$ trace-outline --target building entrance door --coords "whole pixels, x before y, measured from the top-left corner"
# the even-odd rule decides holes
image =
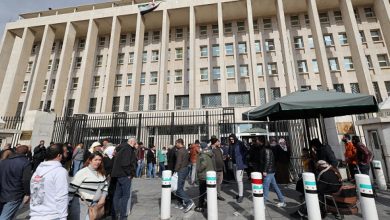
[[[368,133],[369,137],[369,141],[368,145],[369,148],[372,152],[374,156],[374,160],[378,160],[381,161],[383,171],[387,182],[389,181],[388,174],[388,168],[386,163],[385,162],[385,154],[383,150],[382,141],[381,143],[380,137],[377,130],[369,130]]]

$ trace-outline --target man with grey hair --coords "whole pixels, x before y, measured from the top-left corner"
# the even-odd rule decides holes
[[[116,214],[119,219],[127,219],[129,212],[128,203],[131,203],[130,199],[132,178],[135,177],[136,165],[136,138],[131,138],[125,143],[120,144],[117,148],[112,171],[111,176],[117,179],[116,187],[113,200]]]

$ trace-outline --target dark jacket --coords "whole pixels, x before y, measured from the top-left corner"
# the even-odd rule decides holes
[[[319,194],[329,194],[333,193],[338,192],[342,184],[341,185],[341,181],[334,170],[333,169],[329,169],[321,174],[319,177],[317,174],[317,190]]]
[[[189,154],[185,147],[182,147],[176,151],[176,158],[175,169],[174,167],[175,172],[179,172],[182,169],[188,167],[189,161]]]
[[[260,172],[260,167],[262,159],[262,152],[263,146],[262,146],[258,144],[253,144],[250,149],[249,152],[249,161],[250,165],[253,169],[254,171],[259,172]]]
[[[214,157],[213,157],[215,161],[215,170],[216,172],[220,172],[224,171],[224,165],[223,152],[221,148],[216,147],[212,149],[212,151],[214,155]]]
[[[149,149],[147,153],[147,163],[157,164],[156,163],[156,154],[155,150],[153,153],[152,149]]]
[[[168,164],[167,166],[168,170],[174,171],[174,170],[176,163],[176,148],[171,148],[173,149],[168,149],[167,156],[167,160]]]
[[[327,162],[334,167],[337,167],[338,163],[338,162],[333,151],[329,145],[323,145],[318,149],[317,150],[317,161],[319,160],[323,160]]]
[[[260,171],[262,172],[271,173],[275,173],[275,160],[273,152],[270,148],[266,147],[262,150],[262,160],[260,167]]]
[[[229,145],[229,154],[233,164],[236,164],[237,168],[237,170],[243,170],[247,168],[247,163],[246,159],[247,155],[247,151],[248,151],[244,143],[239,140],[236,137],[235,140],[234,144]]]
[[[1,161],[0,166],[0,190],[1,188],[0,197],[0,202],[4,203],[6,202],[15,201],[21,199],[26,195],[30,195],[30,180],[32,175],[31,170],[31,166],[30,162],[25,155],[17,154],[12,154],[8,159]]]
[[[46,148],[47,147],[39,145],[35,147],[33,151],[34,152],[33,157],[33,170],[35,170],[41,162],[43,162],[45,158]]]
[[[107,156],[104,156],[103,159],[103,163],[106,174],[106,176],[111,175],[113,164],[114,161]]]
[[[114,158],[113,169],[112,167],[111,176],[114,177],[133,177],[135,176],[136,166],[137,163],[135,149],[132,147],[127,143],[122,143],[122,144],[118,146],[118,150],[116,155]]]

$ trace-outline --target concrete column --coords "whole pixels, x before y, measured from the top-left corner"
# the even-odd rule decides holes
[[[200,95],[200,91],[196,90],[196,81],[197,77],[195,75],[197,71],[196,72],[195,53],[196,49],[195,44],[196,24],[195,9],[193,5],[191,5],[189,9],[190,9],[189,28],[189,50],[190,48],[189,55],[189,108],[192,109],[196,108],[200,108],[200,103],[199,101],[200,97],[196,97]]]
[[[9,30],[5,30],[0,46],[0,87],[1,89],[6,73],[6,72],[11,55],[15,40],[15,35],[11,32]]]
[[[219,60],[220,68],[220,83],[221,103],[223,107],[228,107],[228,93],[226,89],[227,78],[226,75],[226,68],[224,60],[225,56],[224,37],[224,31],[223,12],[222,3],[218,1],[218,8],[217,6],[218,16],[218,34],[220,54]],[[213,79],[212,70],[211,68],[209,72],[211,75],[211,80]],[[209,55],[212,56],[212,54]]]
[[[36,68],[33,74],[31,85],[31,90],[28,94],[27,100],[27,111],[34,110],[39,110],[40,103],[42,96],[44,83],[48,70],[48,66],[50,58],[52,47],[55,37],[55,31],[50,25],[46,25],[44,31],[40,49],[37,61]],[[53,63],[52,65],[54,65],[54,61]]]
[[[380,23],[382,32],[383,33],[383,37],[387,46],[388,53],[390,54],[390,4],[388,0],[375,0],[374,3],[374,7],[376,15]]]
[[[161,37],[161,47],[160,52],[161,56],[159,70],[159,78],[158,82],[159,90],[157,99],[158,103],[158,110],[165,110],[166,108],[167,96],[167,82],[168,60],[169,39],[170,19],[169,14],[167,9],[166,8],[163,12],[162,30]]]
[[[117,61],[119,48],[119,44],[121,31],[121,24],[117,16],[113,17],[111,34],[110,38],[110,42],[108,54],[108,58],[106,72],[106,79],[104,83],[103,99],[102,108],[102,112],[106,113],[111,112],[112,108],[112,102],[114,93],[115,85],[115,80],[117,65]]]
[[[63,47],[60,56],[60,61],[56,76],[56,81],[53,93],[52,100],[52,104],[54,111],[57,115],[61,115],[64,104],[64,100],[66,89],[68,82],[68,74],[72,65],[72,56],[76,35],[76,31],[74,26],[70,21],[66,27],[63,43]]]
[[[138,111],[139,100],[140,90],[140,79],[142,68],[142,57],[144,45],[144,41],[145,25],[143,17],[139,12],[137,16],[136,27],[136,36],[134,49],[134,53],[135,61],[133,65],[133,71],[132,69],[133,79],[133,84],[131,88],[131,100],[130,105],[133,111]]]
[[[286,84],[287,94],[298,90],[296,75],[294,66],[293,62],[294,60],[291,53],[290,46],[287,36],[288,35],[286,26],[285,17],[284,11],[283,0],[275,0],[276,2],[277,17],[278,23],[279,35],[281,43],[284,68],[284,77],[286,81]]]
[[[323,35],[319,18],[318,11],[316,3],[316,0],[307,0],[308,10],[308,14],[310,21],[310,25],[312,33],[313,40],[315,48],[315,52],[317,60],[319,72],[321,82],[322,90],[333,89],[332,79],[330,74],[330,70],[327,57],[326,50],[323,38]]]
[[[350,0],[339,0],[341,12],[343,17],[343,20],[345,27],[349,43],[354,66],[358,83],[359,83],[360,91],[363,93],[374,95],[375,94],[372,83],[368,66],[362,44],[360,38],[359,31],[354,13],[352,4]]]
[[[80,70],[79,83],[80,87],[76,90],[78,98],[75,100],[74,113],[87,113],[89,105],[89,99],[91,90],[92,76],[93,72],[95,55],[97,44],[98,31],[98,27],[95,21],[92,18],[89,22],[87,36],[86,41],[85,50],[83,54],[82,62]],[[111,74],[110,72],[106,74]]]
[[[25,28],[23,34],[22,39],[18,42],[16,42],[18,52],[15,60],[11,60],[10,64],[6,72],[0,94],[0,101],[7,104],[0,105],[0,115],[5,116],[12,116],[15,114],[17,106],[19,99],[20,92],[22,88],[27,67],[29,58],[31,54],[31,50],[35,39],[34,32],[29,28]]]

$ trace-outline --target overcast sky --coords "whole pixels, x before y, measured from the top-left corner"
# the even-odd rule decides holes
[[[57,8],[61,8],[66,7],[83,5],[93,3],[108,2],[111,0],[0,0],[0,42],[2,37],[6,23],[17,20],[19,14],[47,10],[49,7],[54,9]]]

